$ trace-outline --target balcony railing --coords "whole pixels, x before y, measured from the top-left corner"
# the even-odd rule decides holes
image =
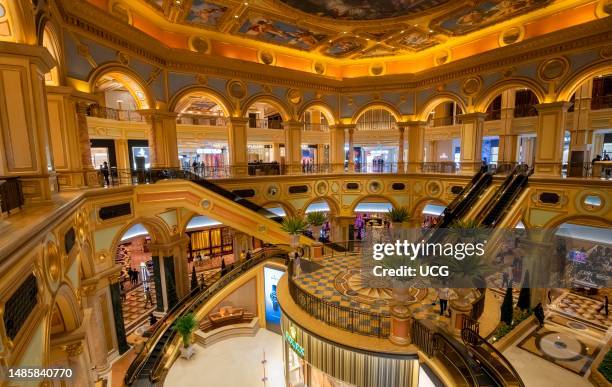
[[[356,130],[363,131],[380,131],[393,130],[397,130],[397,123],[394,121],[370,121],[366,122],[357,122],[356,126]]]
[[[185,125],[196,125],[211,126],[224,127],[228,125],[229,121],[227,117],[211,115],[182,115],[177,118],[177,123]]]
[[[329,130],[329,125],[325,123],[304,123],[303,130],[306,131],[311,131],[328,132]]]
[[[0,212],[8,214],[12,211],[19,208],[20,209],[24,204],[24,197],[21,182],[18,178],[14,177],[12,178],[0,178]]]
[[[433,118],[435,117],[429,118],[427,122],[429,126],[434,127],[447,126],[456,125],[460,123],[459,117],[455,115],[456,116],[448,116]]]
[[[251,119],[250,117],[249,122],[249,128],[272,129],[283,129],[283,123],[281,120],[261,119]]]
[[[525,104],[521,105],[518,105],[514,107],[514,117],[516,118],[527,117],[537,116],[538,112],[535,106],[531,104]]]
[[[604,96],[597,96],[592,98],[591,101],[591,108],[592,110],[596,110],[612,108],[612,95],[606,95]]]
[[[86,112],[88,116],[120,121],[127,121],[142,122],[146,119],[136,111],[128,110],[121,110],[112,108],[104,107],[97,105],[91,105]]]

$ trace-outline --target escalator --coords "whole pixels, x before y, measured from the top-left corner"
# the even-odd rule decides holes
[[[509,210],[518,197],[527,185],[529,173],[523,166],[519,165],[506,178],[493,197],[479,213],[476,217],[476,220],[480,226],[492,228],[496,226],[503,218],[503,217]]]
[[[438,242],[441,237],[445,234],[444,229],[449,228],[453,222],[460,220],[477,201],[485,191],[491,184],[493,180],[493,173],[487,172],[479,171],[454,199],[444,211],[444,213],[438,218],[438,222],[431,228],[426,239],[431,243]]]
[[[244,198],[239,195],[220,186],[195,174],[189,173],[188,179],[206,189],[216,193],[230,200],[231,200],[245,208],[280,224],[283,222],[283,217],[279,216],[271,211]],[[321,242],[325,246],[337,252],[343,252],[347,251],[347,247],[331,242]],[[309,239],[316,240],[312,236],[306,233],[302,234]]]

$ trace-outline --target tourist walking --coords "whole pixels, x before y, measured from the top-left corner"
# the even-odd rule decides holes
[[[447,309],[449,296],[450,289],[448,288],[441,288],[439,289],[438,290],[438,296],[440,304],[440,316],[444,315],[444,313]]]
[[[604,298],[602,305],[597,311],[599,313],[603,310],[606,317],[608,316],[608,297],[607,294]]]
[[[544,315],[544,311],[543,307],[541,303],[538,303],[534,309],[533,310],[534,315],[538,321],[540,327],[543,327],[544,325],[544,321],[545,317]]]

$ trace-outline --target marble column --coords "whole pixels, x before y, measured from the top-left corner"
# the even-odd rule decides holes
[[[283,123],[285,135],[285,157],[288,165],[287,170],[291,173],[299,173],[301,170],[301,163],[302,155],[301,144],[303,123],[296,121],[287,121]]]
[[[476,113],[472,113],[459,115],[462,124],[461,127],[461,138],[460,153],[461,171],[471,173],[478,171],[480,169],[482,160],[482,144],[484,121],[486,114],[478,112]]]
[[[337,125],[332,125],[330,128],[330,162],[332,165],[332,171],[335,172],[342,173],[344,172],[345,150],[344,151],[345,143],[345,132],[346,126],[341,124]]]
[[[175,168],[179,168],[176,122],[177,113],[164,111],[155,109],[147,109],[138,111],[146,120],[149,125],[147,136],[150,158],[151,169]]]
[[[115,325],[116,338],[117,340],[119,353],[122,354],[130,348],[127,342],[122,307],[120,283],[119,285],[120,278],[119,275],[114,275],[109,277],[111,298],[113,313],[113,317]]]
[[[355,126],[357,126],[353,124],[348,126],[348,146],[349,150],[348,167],[349,172],[354,172],[355,170],[355,161],[354,140],[354,136]]]
[[[421,163],[424,161],[424,151],[425,145],[424,137],[426,121],[410,121],[401,124],[408,130],[408,167],[407,169],[408,173],[412,173],[419,172]]]
[[[116,163],[117,170],[121,170],[126,171],[131,169],[129,157],[129,151],[128,144],[126,139],[114,139],[116,158]]]
[[[573,118],[570,130],[570,140],[568,154],[568,175],[579,177],[584,176],[587,172],[583,163],[589,164],[594,156],[592,143],[593,141],[593,132],[589,124],[589,117],[591,109],[592,85],[592,78],[577,90],[575,94]]]
[[[67,344],[63,347],[67,355],[69,368],[73,371],[72,377],[70,380],[73,386],[88,386],[92,384],[92,381],[89,374],[87,357],[84,351],[82,341],[78,341]]]
[[[566,122],[568,103],[564,101],[534,105],[538,111],[538,122],[536,130],[535,165],[534,176],[548,176],[561,177],[564,136]]]
[[[100,302],[98,298],[97,287],[96,283],[82,287],[83,299],[87,308],[91,311],[88,326],[86,327],[91,357],[91,363],[94,368],[99,377],[109,370],[110,365],[108,361],[108,349],[105,340],[105,330],[103,313]]]
[[[154,274],[154,279],[156,287],[156,293],[157,311],[164,312],[172,308],[178,301],[181,298],[188,294],[190,290],[189,281],[189,270],[187,257],[189,245],[189,238],[185,236],[181,237],[176,236],[169,244],[154,244],[150,245],[153,258]]]
[[[399,136],[398,141],[398,153],[397,172],[399,173],[403,173],[405,165],[404,164],[404,157],[405,137],[404,133],[405,131],[405,127],[403,126],[399,126],[398,124],[398,132]]]
[[[0,129],[3,139],[0,154],[0,176],[10,177],[19,175],[26,203],[51,200],[51,195],[58,189],[51,145],[45,82],[45,75],[55,66],[55,62],[45,47],[0,41],[0,105],[4,107],[0,112]]]
[[[248,175],[247,141],[248,125],[249,121],[248,118],[240,117],[232,117],[230,120],[230,124],[228,127],[228,142],[230,165],[232,169],[232,173],[236,176],[244,176]]]
[[[518,159],[518,136],[512,132],[512,124],[514,117],[515,96],[516,92],[515,89],[510,89],[502,92],[502,103],[500,115],[501,131],[499,138],[498,163],[515,163]]]

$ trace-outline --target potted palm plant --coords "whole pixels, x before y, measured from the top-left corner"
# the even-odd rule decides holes
[[[326,222],[327,218],[325,213],[319,211],[315,211],[307,214],[306,219],[307,223],[310,225],[313,236],[316,242],[319,240],[322,225]]]
[[[414,236],[405,232],[408,228],[406,224],[411,218],[410,212],[407,206],[400,206],[398,207],[394,207],[389,210],[386,217],[392,224],[392,231],[395,238],[405,238],[410,237]]]
[[[281,230],[287,232],[291,237],[291,242],[290,244],[292,248],[297,248],[299,245],[299,238],[303,231],[308,227],[308,223],[304,219],[300,217],[286,217],[283,221],[281,225]]]
[[[197,326],[197,321],[193,313],[189,313],[178,318],[175,323],[174,328],[181,337],[183,342],[183,345],[180,350],[181,352],[181,357],[188,359],[192,357],[195,351],[193,346],[191,343],[191,337],[193,332]]]

